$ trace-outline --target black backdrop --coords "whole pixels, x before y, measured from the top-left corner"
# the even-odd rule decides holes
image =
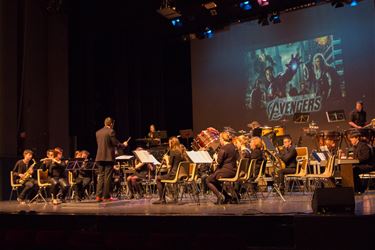
[[[120,139],[144,137],[148,131],[148,126],[152,123],[156,124],[158,130],[168,130],[168,135],[176,135],[179,129],[192,128],[192,106],[190,70],[190,45],[176,38],[166,20],[157,14],[155,10],[159,7],[160,1],[96,1],[70,1],[69,12],[70,78],[70,133],[73,138],[77,138],[77,149],[88,149],[92,154],[96,151],[95,131],[103,126],[103,121],[106,116],[112,116],[116,120],[115,129]]]

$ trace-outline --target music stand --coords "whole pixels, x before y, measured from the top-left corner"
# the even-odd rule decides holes
[[[162,131],[157,131],[156,133],[156,137],[160,138],[161,143],[162,142],[165,142],[168,138],[167,131],[165,130],[160,130]]]
[[[187,149],[189,146],[189,139],[192,138],[193,138],[193,133],[192,129],[185,129],[183,130],[179,130],[179,132],[181,136],[181,138],[185,139],[186,141],[186,145],[185,145]]]
[[[328,111],[326,112],[327,120],[329,123],[338,122],[344,122],[346,121],[345,114],[344,110],[336,110],[332,111]]]
[[[309,121],[310,113],[295,113],[293,117],[293,122],[297,124],[301,124],[306,123]]]
[[[193,137],[193,133],[192,129],[185,129],[183,130],[179,130],[179,132],[182,138],[187,139],[191,138]]]

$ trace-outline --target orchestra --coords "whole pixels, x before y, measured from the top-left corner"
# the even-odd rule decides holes
[[[195,180],[199,185],[197,192],[203,195],[212,194],[216,199],[215,204],[237,203],[242,197],[244,190],[239,182],[234,185],[238,199],[234,199],[225,189],[219,178],[230,178],[235,177],[239,161],[245,157],[250,161],[256,159],[250,182],[258,176],[268,180],[263,185],[269,185],[277,188],[283,196],[289,187],[285,185],[285,175],[298,173],[298,156],[297,148],[285,127],[279,126],[270,127],[266,126],[262,127],[259,122],[253,121],[249,124],[250,132],[242,130],[238,132],[227,126],[221,132],[211,126],[197,134],[191,145],[183,145],[177,136],[170,137],[166,146],[162,143],[158,145],[163,154],[158,153],[154,150],[144,149],[138,146],[135,150],[134,154],[118,160],[115,153],[120,149],[128,147],[128,141],[121,143],[117,138],[113,128],[114,120],[109,117],[104,120],[104,127],[98,130],[96,134],[98,148],[95,160],[90,160],[90,153],[86,150],[76,150],[72,159],[63,159],[63,150],[59,147],[47,150],[46,157],[38,161],[33,158],[34,152],[27,149],[23,152],[23,159],[17,161],[12,172],[15,183],[21,184],[21,191],[17,199],[21,205],[32,199],[38,187],[36,169],[41,169],[46,175],[43,180],[51,184],[48,189],[51,203],[55,205],[72,201],[94,200],[98,202],[111,202],[116,192],[118,197],[128,199],[141,199],[146,197],[144,192],[151,192],[151,197],[159,197],[153,204],[166,204],[169,190],[163,180],[171,180],[175,178],[179,164],[185,160],[195,164],[189,152],[207,151],[212,160],[210,166],[198,162]],[[357,195],[364,193],[366,188],[366,183],[362,181],[361,176],[375,170],[375,159],[374,144],[375,130],[366,124],[366,113],[363,109],[363,102],[358,101],[350,116],[349,126],[353,127],[345,131],[323,131],[314,133],[317,148],[310,148],[311,152],[323,152],[343,160],[353,160],[353,189]],[[155,161],[142,161],[135,152],[147,151],[155,157]],[[160,140],[156,131],[155,125],[151,125],[147,138]],[[275,144],[275,137],[283,141],[282,146]],[[150,189],[145,189],[144,184],[155,186]],[[324,160],[319,165],[320,169],[324,169]],[[316,155],[312,153],[310,157],[313,162]],[[340,185],[340,181],[336,181],[336,185]],[[240,173],[241,177],[246,174]],[[67,196],[72,193],[76,194]]]

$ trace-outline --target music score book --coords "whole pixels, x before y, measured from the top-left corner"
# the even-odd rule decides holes
[[[190,159],[193,163],[204,163],[211,164],[213,161],[212,157],[210,155],[207,151],[187,151],[187,154]]]
[[[133,151],[133,152],[139,161],[143,163],[151,163],[155,165],[160,165],[161,163],[151,154],[148,151],[144,150],[135,150],[137,151]]]

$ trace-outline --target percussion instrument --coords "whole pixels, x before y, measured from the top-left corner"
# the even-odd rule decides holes
[[[285,135],[285,131],[284,127],[280,126],[277,126],[273,127],[273,132],[274,132],[276,136],[283,136]]]
[[[262,131],[261,135],[264,136],[266,136],[272,133],[273,132],[273,128],[271,127],[261,127]]]
[[[321,146],[326,146],[329,148],[333,147],[337,147],[341,139],[341,133],[337,131],[329,130],[323,130],[319,132],[318,132],[316,136],[317,137],[318,145]]]
[[[193,149],[197,151],[200,150],[208,150],[210,147],[214,150],[216,150],[220,144],[219,139],[219,131],[213,128],[207,128],[207,129],[200,132],[193,141],[192,146]]]

